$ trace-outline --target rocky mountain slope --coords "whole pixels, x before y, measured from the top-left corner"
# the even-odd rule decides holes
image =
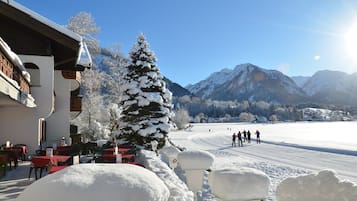
[[[186,87],[192,94],[208,99],[221,100],[236,100],[240,101],[244,100],[257,101],[262,100],[268,102],[273,102],[284,104],[290,104],[306,102],[326,104],[345,105],[357,106],[357,77],[357,73],[349,74],[338,71],[319,71],[310,77],[297,76],[291,78],[276,70],[268,70],[248,63],[239,65],[232,69],[224,69],[218,72],[211,74],[208,78],[197,83]]]

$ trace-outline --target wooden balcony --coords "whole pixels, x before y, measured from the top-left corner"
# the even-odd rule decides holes
[[[73,112],[81,112],[82,110],[82,97],[80,96],[71,96],[70,105],[70,111]]]
[[[30,94],[30,83],[26,80],[22,74],[22,72],[19,67],[16,66],[12,64],[8,58],[6,57],[4,53],[0,51],[0,69],[7,78],[11,79],[16,81],[20,87],[20,90],[25,93]]]
[[[67,71],[63,70],[62,73],[63,77],[66,79],[74,79],[79,81],[80,79],[80,72],[78,71]]]
[[[66,79],[70,79],[71,81],[71,91],[78,89],[80,87],[81,75],[79,71],[67,71],[63,70],[62,72],[62,76]]]
[[[0,68],[3,73],[9,78],[12,79],[13,72],[13,68],[14,68],[12,63],[6,58],[4,54],[0,51]]]

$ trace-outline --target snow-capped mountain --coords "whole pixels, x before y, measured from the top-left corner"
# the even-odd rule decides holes
[[[243,64],[236,66],[233,70],[225,69],[219,72],[215,72],[206,79],[196,84],[188,86],[187,89],[197,96],[218,100],[249,100],[254,101],[263,100],[268,102],[287,103],[292,103],[304,100],[305,94],[300,87],[298,87],[292,79],[278,71],[274,70],[267,70],[248,63],[249,64]]]
[[[291,79],[298,85],[296,86],[303,87],[303,85],[312,77],[310,76],[292,76]]]
[[[305,93],[313,100],[323,103],[335,104],[346,105],[357,105],[357,94],[355,93],[357,90],[357,73],[351,74],[343,73],[345,72],[324,70],[325,71],[319,71],[314,74],[302,87]]]
[[[173,94],[173,96],[179,97],[187,95],[192,95],[190,91],[187,90],[187,89],[176,83],[171,81],[171,80],[166,77],[164,77],[164,80],[166,84],[166,86]]]

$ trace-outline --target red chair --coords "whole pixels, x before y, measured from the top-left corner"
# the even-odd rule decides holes
[[[50,159],[35,157],[34,156],[31,160],[32,163],[30,167],[29,174],[29,178],[30,180],[32,170],[35,169],[35,177],[36,181],[38,179],[37,174],[38,169],[40,169],[40,179],[42,176],[42,172],[44,169],[48,169],[48,168],[51,163]]]
[[[49,170],[48,174],[51,174],[66,168],[70,166],[70,165],[61,165],[59,166],[51,166],[51,168]],[[80,162],[79,155],[75,155],[77,156],[72,156],[72,162],[71,166],[72,165],[79,164]]]

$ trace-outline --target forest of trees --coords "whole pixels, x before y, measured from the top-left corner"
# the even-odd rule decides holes
[[[175,106],[175,109],[184,108],[187,110],[191,118],[190,122],[255,122],[278,121],[295,121],[310,120],[304,113],[305,108],[317,108],[335,111],[342,111],[340,112],[331,112],[329,120],[347,120],[351,118],[351,108],[343,107],[339,107],[332,105],[322,105],[302,103],[298,105],[285,105],[269,103],[262,101],[253,102],[247,101],[237,102],[239,101],[228,101],[206,100],[198,97],[185,95],[181,97],[174,97],[173,102]],[[327,120],[322,118],[315,118],[315,120]]]

